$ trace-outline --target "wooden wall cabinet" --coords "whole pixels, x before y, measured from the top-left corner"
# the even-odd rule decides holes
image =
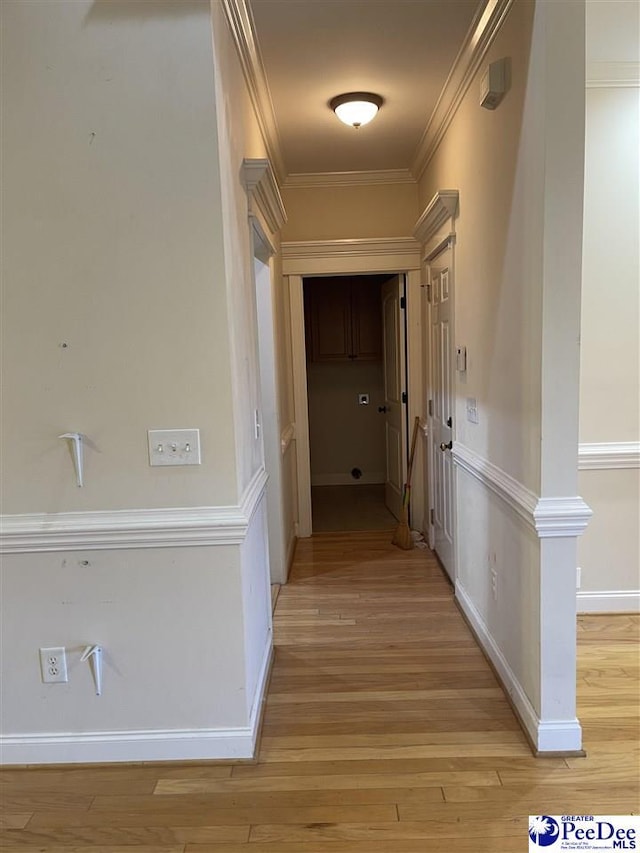
[[[379,284],[360,277],[354,278],[342,277],[338,278],[316,279],[305,283],[305,328],[307,339],[307,360],[314,362],[331,362],[355,360],[378,360],[382,358],[382,322]]]

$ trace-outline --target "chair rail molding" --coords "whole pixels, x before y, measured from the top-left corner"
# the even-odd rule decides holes
[[[263,466],[255,474],[246,489],[238,505],[223,506],[141,509],[8,515],[0,516],[0,554],[88,550],[229,545],[241,544],[245,538],[253,515],[264,495],[268,477]]]
[[[454,465],[474,477],[495,494],[517,514],[540,538],[563,537],[576,537],[584,533],[593,512],[583,499],[578,496],[540,497],[499,467],[460,443],[455,442],[452,451]]]
[[[615,443],[583,443],[579,444],[578,461],[579,470],[597,470],[630,469],[640,468],[640,442],[619,442]]]
[[[640,88],[640,62],[606,62],[592,61],[587,64],[586,75],[586,88]]]

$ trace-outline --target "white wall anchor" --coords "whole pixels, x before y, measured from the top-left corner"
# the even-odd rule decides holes
[[[84,437],[82,434],[75,432],[70,432],[60,435],[58,438],[68,440],[72,443],[72,451],[74,463],[76,471],[77,487],[83,487],[83,441]]]
[[[96,695],[100,697],[102,690],[102,654],[103,650],[100,645],[91,645],[86,647],[80,658],[81,662],[89,661],[93,676],[95,685]]]

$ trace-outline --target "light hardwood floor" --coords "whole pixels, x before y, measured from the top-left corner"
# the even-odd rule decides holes
[[[453,603],[451,589],[428,551],[401,552],[388,544],[389,533],[324,534],[299,543],[290,583],[279,590],[274,621],[277,649],[257,765],[156,765],[83,769],[8,770],[3,773],[1,850],[25,853],[377,853],[517,853],[527,849],[527,815],[638,812],[639,619],[631,616],[583,617],[579,619],[579,706],[588,758],[535,760],[493,675]]]

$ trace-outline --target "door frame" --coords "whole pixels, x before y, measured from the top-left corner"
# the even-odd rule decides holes
[[[423,395],[421,346],[422,342],[420,303],[421,297],[421,254],[419,242],[413,238],[380,238],[376,239],[297,242],[286,242],[281,245],[283,272],[287,287],[290,309],[297,479],[297,537],[306,538],[312,535],[311,481],[307,381],[304,318],[303,278],[312,276],[357,274],[402,273],[406,274],[406,310],[408,391],[409,422],[423,411]],[[422,526],[424,509],[424,484],[419,469],[412,490],[411,506],[414,522]]]
[[[455,308],[456,286],[455,251],[456,238],[455,223],[459,206],[459,192],[455,190],[443,190],[436,193],[417,222],[414,232],[422,247],[422,269],[424,278],[422,313],[424,320],[422,331],[422,353],[426,392],[424,403],[424,427],[423,432],[426,466],[427,506],[425,510],[425,531],[429,546],[433,550],[435,546],[435,531],[431,519],[431,510],[435,505],[434,467],[430,452],[430,439],[431,421],[428,409],[428,402],[434,395],[432,366],[430,356],[432,342],[431,338],[432,304],[428,296],[430,285],[430,263],[446,249],[451,250],[450,315],[450,324],[452,331],[450,342],[450,384],[454,401],[456,397],[455,344]],[[454,465],[451,487],[452,491],[453,570],[454,582],[457,577],[457,556],[458,550],[456,470]],[[455,444],[457,414],[454,403],[452,439]]]

